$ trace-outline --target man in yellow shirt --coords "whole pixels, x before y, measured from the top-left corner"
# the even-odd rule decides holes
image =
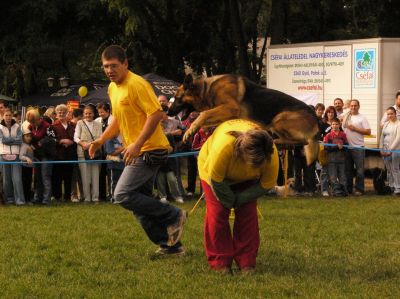
[[[233,260],[237,263],[241,271],[251,271],[255,268],[258,249],[260,244],[256,202],[257,198],[265,194],[276,185],[279,163],[277,151],[270,135],[253,122],[240,119],[234,119],[221,124],[201,148],[198,159],[199,174],[206,199],[206,214],[204,226],[204,242],[207,256],[210,267],[215,270],[230,271]],[[235,221],[232,235],[229,223],[230,208],[235,208]]]
[[[180,240],[184,224],[186,220],[186,212],[168,204],[160,202],[152,196],[153,180],[161,164],[165,163],[169,148],[169,143],[161,128],[160,123],[164,116],[161,107],[151,86],[146,80],[128,70],[128,60],[124,49],[119,46],[113,45],[106,48],[102,54],[102,62],[105,73],[111,81],[108,91],[111,100],[114,119],[101,136],[91,144],[89,151],[91,157],[109,139],[121,133],[124,141],[124,147],[123,158],[126,165],[114,191],[114,198],[116,203],[133,212],[151,241],[160,246],[156,253],[168,255],[185,253]]]

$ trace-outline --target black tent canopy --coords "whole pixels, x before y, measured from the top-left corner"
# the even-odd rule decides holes
[[[70,100],[77,100],[81,102],[81,104],[97,104],[103,102],[109,102],[110,100],[107,92],[108,90],[108,84],[94,84],[91,86],[87,86],[89,85],[84,83],[80,85],[72,85],[69,87],[61,89],[55,92],[47,92],[24,97],[21,101],[22,106],[37,106],[41,107],[46,106],[55,106],[59,104],[65,104]],[[172,98],[180,84],[176,82],[153,73],[149,73],[142,76],[152,85],[156,96],[163,95]],[[81,86],[86,86],[89,90],[88,95],[81,99],[78,93],[78,91]]]

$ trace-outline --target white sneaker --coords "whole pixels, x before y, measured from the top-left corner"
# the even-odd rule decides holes
[[[177,197],[175,201],[178,203],[183,204],[184,202],[183,198],[181,197]]]
[[[322,194],[322,196],[327,197],[329,197],[329,195],[328,191],[323,191]]]
[[[160,200],[160,202],[164,203],[168,203],[168,201],[166,197],[161,197]]]

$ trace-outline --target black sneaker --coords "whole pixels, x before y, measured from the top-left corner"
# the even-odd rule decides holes
[[[167,231],[169,238],[167,244],[169,246],[173,246],[180,241],[182,235],[183,229],[183,227],[186,221],[187,217],[187,212],[183,210],[181,210],[178,219],[176,223],[167,227]]]

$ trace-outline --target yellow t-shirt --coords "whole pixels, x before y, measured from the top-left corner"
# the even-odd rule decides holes
[[[198,158],[199,177],[211,185],[211,180],[218,182],[226,180],[233,184],[253,180],[259,180],[261,185],[265,189],[269,189],[275,186],[278,174],[279,164],[277,149],[274,144],[274,151],[270,159],[263,167],[257,168],[248,165],[241,160],[233,157],[233,153],[235,137],[231,136],[228,132],[233,131],[239,131],[243,132],[260,127],[251,121],[240,119],[235,119],[224,122],[219,126],[201,148]]]
[[[122,134],[125,146],[133,144],[140,135],[148,116],[162,109],[151,86],[148,82],[141,77],[129,71],[122,84],[118,85],[114,82],[110,83],[108,90],[109,96],[111,100],[113,115],[118,120],[120,133]],[[163,132],[160,124],[158,124],[156,129],[150,138],[144,144],[141,150],[143,152],[158,149],[170,149],[168,140]]]

